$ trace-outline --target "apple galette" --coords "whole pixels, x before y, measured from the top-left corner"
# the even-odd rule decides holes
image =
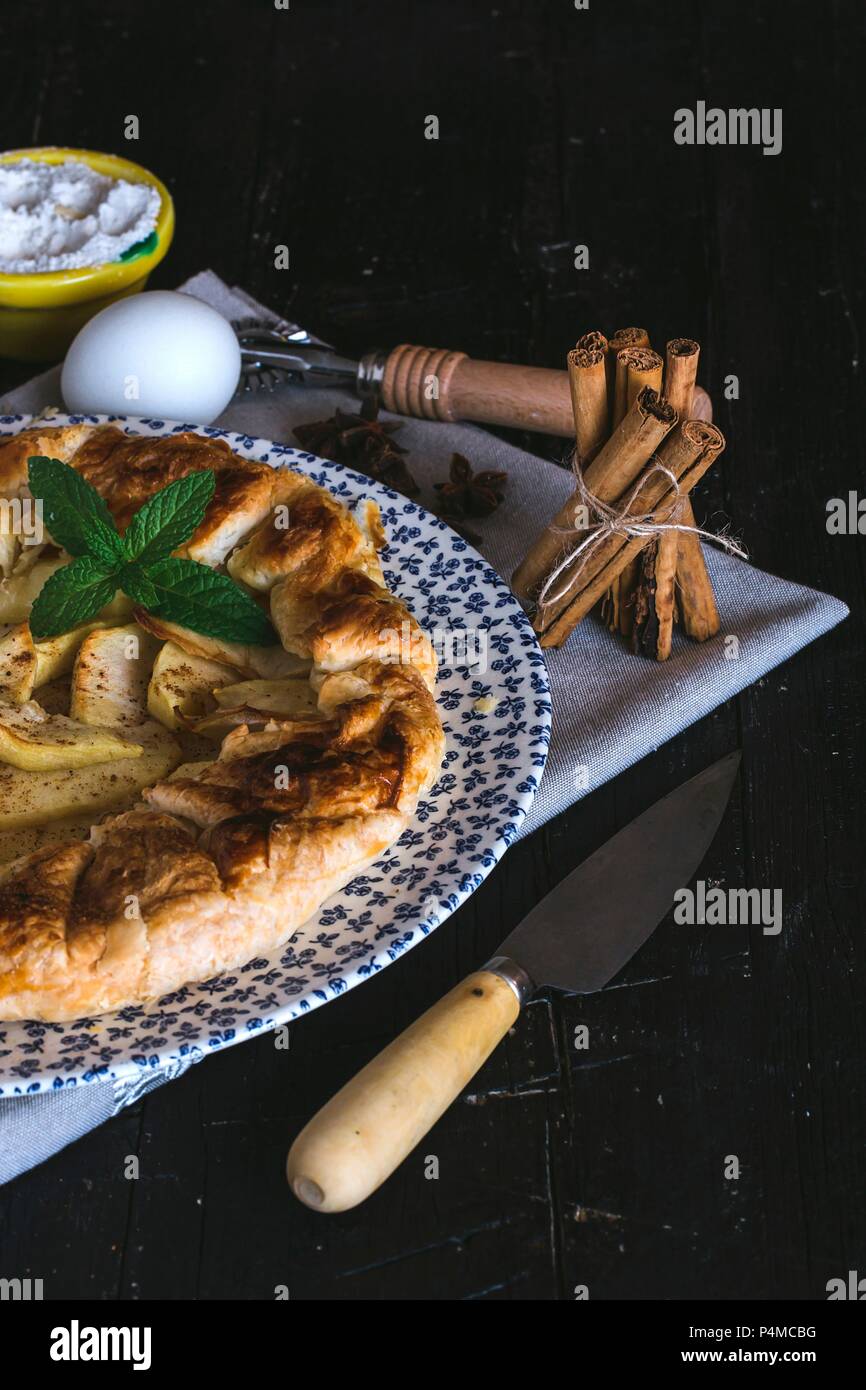
[[[243,460],[223,442],[188,433],[161,438],[127,436],[114,427],[85,425],[27,430],[0,443],[0,625],[0,960],[0,1019],[69,1020],[144,1002],[271,952],[293,934],[327,898],[399,837],[440,768],[444,741],[433,695],[436,665],[433,647],[405,606],[385,585],[378,554],[384,540],[378,508],[367,500],[355,514],[300,473]],[[27,508],[41,507],[42,532],[21,526]]]

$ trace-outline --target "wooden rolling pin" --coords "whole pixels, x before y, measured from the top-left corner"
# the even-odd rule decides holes
[[[403,344],[379,357],[375,368],[368,357],[361,365],[370,386],[375,382],[386,409],[405,415],[442,421],[466,420],[574,438],[574,419],[567,371],[470,359],[465,353]],[[711,419],[712,409],[707,393],[697,386],[694,393],[693,414],[696,419]]]

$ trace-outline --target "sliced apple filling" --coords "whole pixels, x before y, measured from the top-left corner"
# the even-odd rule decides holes
[[[190,720],[206,715],[215,707],[214,693],[222,686],[230,685],[236,681],[236,672],[233,668],[207,658],[191,655],[175,642],[168,641],[161,647],[154,663],[147,693],[147,707],[150,714],[168,728],[178,732],[188,728]]]
[[[219,708],[234,708],[244,705],[279,715],[291,715],[316,711],[317,706],[315,694],[306,678],[299,677],[294,679],[276,680],[251,680],[227,685],[213,693]]]
[[[107,626],[103,620],[94,620],[72,629],[68,632],[35,643],[36,667],[34,682],[34,689],[38,689],[44,685],[69,673],[73,668],[78,651],[85,638],[92,632]]]
[[[37,671],[53,679],[45,687],[46,708],[32,700],[16,705],[9,699],[10,684],[0,694],[0,863],[38,847],[41,827],[53,827],[65,838],[78,838],[85,821],[103,813],[133,805],[145,787],[169,775],[184,757],[179,743],[161,723],[147,717],[147,693],[157,642],[134,624],[110,629],[92,625],[34,645]],[[14,630],[5,638],[5,650],[28,651],[29,628],[26,633]],[[64,696],[64,683],[56,679],[74,667]]]
[[[30,699],[34,688],[37,665],[36,645],[33,641],[28,624],[24,622],[13,626],[0,640],[0,701],[20,704]]]
[[[24,570],[14,571],[0,582],[0,624],[14,624],[25,621],[37,596],[50,576],[68,562],[69,557],[56,551],[49,558],[41,556]]]
[[[75,628],[64,634],[34,643],[28,622],[15,624],[0,640],[0,702],[22,703],[30,699],[34,691],[68,673],[72,669],[78,649],[86,636],[94,630],[105,625],[100,621],[94,621]]]
[[[38,558],[24,566],[19,563],[9,577],[0,580],[0,624],[8,625],[22,622],[28,619],[34,601],[51,575],[68,563],[70,558],[67,554],[45,547],[54,551],[50,555],[40,554]],[[132,602],[120,591],[98,616],[105,621],[123,621],[132,612]]]
[[[0,705],[0,761],[27,771],[48,771],[77,768],[129,758],[138,758],[144,750],[140,744],[127,740],[107,729],[93,728],[78,720],[59,714],[48,714],[37,702],[30,700],[19,706]]]
[[[191,722],[191,727],[205,738],[220,741],[233,729],[245,724],[251,727],[260,727],[274,719],[303,718],[317,715],[316,695],[307,680],[296,678],[282,681],[258,680],[246,681],[224,687],[213,692],[218,708]]]
[[[147,717],[147,690],[159,643],[135,623],[93,631],[81,643],[74,664],[71,686],[70,715],[85,724],[101,726],[125,726],[140,724]]]
[[[164,641],[171,641],[191,655],[232,667],[235,671],[252,678],[278,679],[289,678],[301,673],[309,674],[311,661],[288,652],[278,645],[262,646],[241,644],[201,634],[181,625],[158,617],[137,606],[134,610],[135,619],[145,630]]]
[[[138,750],[135,754],[113,761],[51,771],[27,769],[0,764],[0,831],[43,825],[86,814],[93,818],[100,813],[134,804],[144,788],[166,777],[182,759],[181,749],[176,739],[158,723],[148,721],[128,731]]]

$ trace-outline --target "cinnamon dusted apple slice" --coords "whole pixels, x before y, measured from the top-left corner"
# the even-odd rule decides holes
[[[4,529],[4,518],[0,514],[0,577],[7,580],[13,577],[18,578],[28,572],[38,561],[55,555],[58,549],[49,539],[36,541],[15,530],[9,531]]]
[[[48,558],[41,557],[31,566],[22,572],[14,573],[0,582],[0,623],[13,624],[23,622],[28,618],[33,602],[50,576],[68,562],[68,556],[56,552]]]
[[[227,709],[218,708],[200,717],[193,722],[192,729],[200,737],[219,744],[233,730],[241,726],[258,730],[270,722],[273,716],[249,706]]]
[[[251,678],[282,679],[310,671],[311,661],[288,652],[278,645],[260,646],[238,643],[200,633],[136,607],[133,615],[141,627],[161,640],[174,642],[189,654],[230,666]]]
[[[154,663],[147,694],[147,707],[150,714],[169,729],[180,731],[188,727],[187,721],[207,714],[214,709],[214,691],[220,687],[232,685],[236,681],[237,671],[227,665],[187,653],[176,643],[169,641],[159,651]]]
[[[279,681],[259,680],[246,681],[214,691],[217,708],[195,720],[192,726],[195,732],[204,737],[220,741],[233,729],[245,724],[251,728],[261,728],[273,720],[299,719],[304,720],[318,715],[317,698],[307,679],[297,678]]]
[[[181,750],[175,738],[154,720],[126,730],[130,741],[141,747],[137,755],[99,764],[52,771],[31,771],[0,763],[0,834],[26,827],[42,827],[59,821],[66,824],[70,817],[88,816],[91,822],[106,811],[130,806],[139,798],[143,789],[167,777],[181,761]]]
[[[4,516],[0,515],[0,577],[7,579],[12,573],[21,548],[18,536],[10,522]]]
[[[279,680],[251,680],[225,686],[213,692],[216,703],[221,709],[231,709],[246,705],[279,716],[290,716],[317,711],[317,700],[305,673],[296,678]]]
[[[75,662],[71,684],[70,715],[84,724],[93,726],[126,727],[140,723],[147,718],[147,692],[158,643],[134,622],[123,626],[97,630],[89,634],[81,644]]]
[[[19,706],[0,705],[0,761],[26,771],[48,771],[77,768],[129,758],[138,758],[143,750],[140,744],[126,740],[108,729],[95,729],[73,718],[58,714],[48,714],[36,701],[28,701]]]
[[[28,623],[22,622],[11,628],[0,640],[0,700],[19,705],[29,699],[34,689],[37,666],[37,654]]]
[[[24,569],[17,565],[11,576],[0,581],[0,624],[14,624],[24,621],[28,618],[34,601],[51,575],[69,562],[70,556],[56,552],[48,556],[41,555],[36,561]],[[98,616],[101,620],[121,622],[128,617],[132,609],[131,601],[120,591]]]
[[[92,632],[106,626],[106,622],[95,620],[76,627],[65,633],[35,643],[36,667],[33,688],[37,689],[71,671],[78,651],[85,638]]]
[[[24,825],[19,827],[3,828],[0,814],[0,875],[5,867],[47,845],[87,839],[91,830],[92,815],[88,812],[83,815],[69,817],[43,825]],[[2,788],[2,776],[0,776],[0,788]],[[14,771],[8,768],[10,774]]]
[[[89,633],[104,626],[103,622],[95,621],[81,625],[63,634],[35,643],[27,621],[14,625],[0,640],[0,700],[18,704],[30,699],[34,691],[72,670],[78,648]]]

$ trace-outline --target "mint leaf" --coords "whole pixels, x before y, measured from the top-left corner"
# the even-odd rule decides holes
[[[74,556],[89,554],[106,565],[120,564],[124,557],[124,547],[105,502],[96,490],[71,466],[59,460],[44,456],[33,456],[28,459],[28,478],[31,494],[42,503],[42,519],[53,540]]]
[[[149,610],[153,610],[160,601],[160,595],[148,577],[147,571],[133,563],[128,565],[118,572],[116,579],[118,586],[136,603]]]
[[[136,512],[125,532],[124,541],[129,559],[144,564],[150,564],[165,558],[193,534],[202,521],[215,489],[215,474],[211,469],[206,469],[177,480],[161,489]]]
[[[143,604],[153,615],[189,628],[201,634],[239,643],[258,645],[272,645],[279,640],[266,613],[228,576],[219,574],[205,565],[184,559],[170,558],[147,567],[146,577],[156,591],[158,603]],[[122,578],[124,588],[129,575]]]
[[[77,558],[50,577],[34,603],[30,621],[34,639],[57,635],[90,618],[110,601],[119,587],[148,612],[208,636],[258,646],[279,640],[264,610],[232,579],[196,562],[172,558],[170,553],[190,537],[201,523],[216,486],[213,470],[201,470],[160,489],[135,513],[122,539],[117,532],[106,504],[93,487],[69,465],[48,457],[34,456],[27,461],[31,493],[43,503],[43,518],[53,539]]]
[[[113,599],[117,588],[117,582],[112,569],[101,564],[88,555],[83,555],[54,572],[43,586],[32,607],[29,620],[32,637],[38,641],[63,633],[93,617]]]

